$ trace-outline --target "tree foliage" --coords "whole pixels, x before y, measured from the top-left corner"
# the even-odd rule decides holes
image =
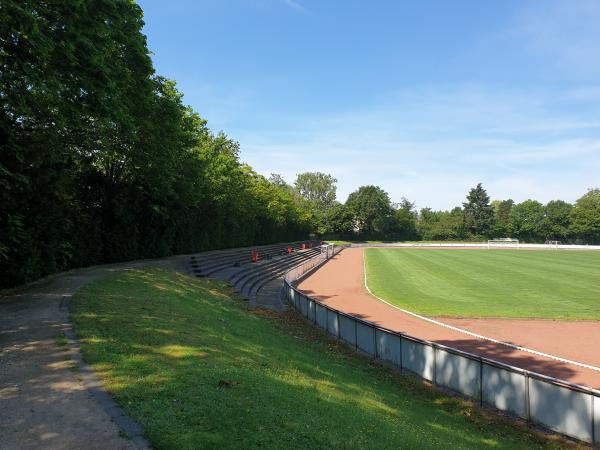
[[[467,196],[467,201],[463,203],[463,210],[465,225],[467,229],[472,235],[479,236],[488,236],[494,221],[494,209],[490,204],[490,198],[480,182],[476,187],[470,190]]]
[[[3,0],[0,6],[0,196],[0,286],[12,285],[75,266],[283,240],[305,238],[313,227],[309,216],[286,187],[270,182],[239,161],[239,145],[223,134],[213,135],[198,114],[184,105],[174,82],[155,74],[142,30],[142,11],[134,2],[122,0],[86,0],[74,2],[43,2],[39,0]]]
[[[294,186],[299,195],[310,203],[315,211],[323,212],[334,204],[336,200],[336,185],[337,181],[332,175],[319,172],[305,172],[297,175]]]
[[[391,202],[388,194],[379,187],[370,185],[361,187],[356,191],[350,194],[347,200],[346,205],[353,215],[355,228],[359,236],[368,237],[373,237],[377,234],[383,232],[389,219],[392,215]]]
[[[572,225],[571,226],[572,232],[580,239],[593,244],[600,244],[600,188],[590,189],[587,193],[577,200],[571,214]]]

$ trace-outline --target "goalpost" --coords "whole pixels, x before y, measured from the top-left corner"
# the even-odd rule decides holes
[[[558,249],[561,244],[561,241],[553,240],[548,240],[545,242],[545,246],[546,245],[550,248]]]
[[[488,240],[487,245],[487,249],[494,248],[508,247],[511,248],[519,248],[519,241],[518,239],[508,238],[502,238],[498,239],[494,239]]]

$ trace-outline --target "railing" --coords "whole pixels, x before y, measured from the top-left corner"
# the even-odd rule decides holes
[[[456,248],[489,248],[498,249],[505,248],[528,249],[544,249],[573,250],[592,250],[596,251],[600,250],[600,245],[555,244],[545,244],[513,243],[515,244],[506,243],[494,245],[490,247],[487,243],[459,242],[419,243],[420,242],[406,243],[398,242],[400,243],[354,243],[350,245],[353,247],[389,247],[412,248],[410,247],[443,248],[447,247]]]
[[[440,387],[453,391],[476,401],[481,405],[489,406],[570,437],[592,444],[600,444],[600,392],[595,390],[518,368],[499,362],[384,328],[332,308],[300,292],[295,286],[296,282],[326,262],[328,258],[322,254],[289,271],[285,278],[284,294],[293,307],[310,321],[334,337],[360,352],[388,363],[402,371],[408,371]],[[337,246],[334,255],[343,249]]]

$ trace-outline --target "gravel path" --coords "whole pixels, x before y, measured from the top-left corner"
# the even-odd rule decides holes
[[[147,443],[140,435],[141,429],[123,413],[104,391],[97,377],[81,360],[77,344],[74,340],[68,315],[68,300],[78,289],[99,278],[131,268],[152,265],[164,265],[179,268],[184,258],[177,257],[160,261],[146,261],[74,271],[53,278],[49,281],[0,298],[0,450],[19,449],[124,449],[147,448]]]

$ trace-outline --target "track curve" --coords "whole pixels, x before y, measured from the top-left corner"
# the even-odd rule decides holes
[[[444,323],[503,342],[494,342],[428,321],[389,305],[371,295],[364,286],[363,248],[348,248],[300,283],[298,287],[302,292],[336,309],[374,323],[383,327],[495,360],[534,372],[593,388],[600,389],[600,371],[567,362],[569,360],[600,368],[600,352],[594,351],[595,343],[600,341],[600,324],[595,322],[494,319],[443,319]],[[548,357],[515,348],[515,346],[526,347],[553,356]]]

